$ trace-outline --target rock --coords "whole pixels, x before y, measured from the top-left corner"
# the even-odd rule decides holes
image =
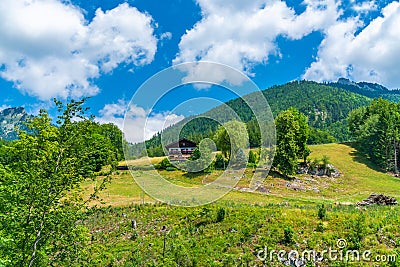
[[[367,206],[375,204],[382,205],[397,205],[398,203],[396,199],[392,197],[386,196],[382,194],[377,194],[373,193],[366,199],[362,201],[357,203],[358,206]]]
[[[327,166],[328,171],[328,175],[335,178],[340,176],[340,174],[339,170],[334,167],[333,165],[329,164]]]
[[[309,177],[305,177],[304,180],[307,181],[314,183],[315,183],[318,181],[314,179]]]
[[[313,191],[317,193],[320,193],[320,189],[316,187],[312,187],[314,188],[310,188],[307,190]]]
[[[309,172],[309,171],[308,167],[303,167],[299,168],[297,171],[296,169],[296,174],[305,174]]]
[[[270,193],[270,190],[266,188],[262,185],[258,187],[257,186],[257,191],[261,192],[262,193]]]
[[[331,164],[327,164],[326,169],[323,169],[319,167],[317,168],[313,168],[306,166],[301,167],[297,170],[296,171],[297,174],[309,174],[313,176],[325,176],[325,175],[336,178],[340,176],[340,173],[338,169],[336,168]]]
[[[287,182],[286,185],[286,187],[296,191],[303,191],[305,190],[304,186],[300,185],[297,183],[291,183]]]

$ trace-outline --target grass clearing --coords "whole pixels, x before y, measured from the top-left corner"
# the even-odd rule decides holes
[[[262,204],[286,202],[295,203],[354,203],[366,198],[371,193],[381,193],[400,198],[400,180],[388,174],[381,172],[354,148],[347,144],[328,144],[311,146],[311,158],[320,158],[324,155],[328,156],[331,163],[342,172],[342,176],[337,178],[321,177],[306,175],[297,175],[295,181],[290,181],[270,175],[264,180],[264,186],[271,191],[267,194],[242,192],[234,190],[223,197],[220,201],[234,201],[253,204],[258,203]],[[147,195],[143,199],[143,193],[132,176],[150,177],[151,173],[146,170],[131,171],[118,171],[112,176],[112,181],[100,195],[104,203],[99,205],[123,206],[138,203],[152,203],[157,202]],[[210,174],[193,174],[177,171],[162,171],[158,172],[168,181],[178,185],[189,187],[201,186],[216,179],[222,172],[217,170]],[[249,168],[245,172],[244,178],[239,181],[236,189],[248,187],[252,174],[253,169]],[[145,168],[148,163],[148,159],[139,159],[127,162],[132,166]],[[88,195],[93,184],[87,182],[84,187]],[[288,183],[300,185],[304,190],[288,187]],[[150,159],[152,164],[160,162],[164,157]]]

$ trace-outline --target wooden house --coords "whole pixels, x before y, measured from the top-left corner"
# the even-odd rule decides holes
[[[174,161],[184,161],[188,159],[196,148],[196,143],[192,141],[185,138],[183,138],[178,141],[170,144],[166,146],[167,151],[168,149],[168,154],[169,160]]]

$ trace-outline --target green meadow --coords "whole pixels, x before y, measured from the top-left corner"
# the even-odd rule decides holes
[[[312,145],[310,158],[321,158],[326,155],[331,163],[341,172],[341,176],[336,178],[311,176],[302,174],[290,179],[275,177],[272,173],[264,179],[263,185],[267,192],[243,192],[248,185],[253,172],[252,168],[247,169],[244,176],[230,192],[214,203],[208,205],[190,208],[167,205],[156,201],[142,191],[135,181],[133,177],[150,175],[145,161],[139,160],[127,162],[134,171],[118,171],[113,174],[112,181],[100,195],[102,200],[90,204],[102,207],[89,212],[83,226],[88,229],[88,244],[85,248],[85,259],[78,263],[83,266],[284,266],[285,262],[272,252],[281,250],[302,252],[312,250],[318,252],[335,248],[342,257],[333,257],[320,261],[316,259],[309,261],[307,266],[400,266],[400,208],[396,206],[380,206],[356,207],[357,202],[368,197],[372,193],[380,193],[400,199],[400,180],[381,171],[349,144]],[[223,171],[215,171],[211,174],[195,175],[176,170],[159,172],[170,182],[187,187],[201,186],[217,177]],[[356,251],[359,253],[368,252],[369,257],[359,259],[342,256]],[[83,194],[89,194],[93,185],[88,183],[82,187]],[[157,163],[162,158],[154,159],[152,163]]]

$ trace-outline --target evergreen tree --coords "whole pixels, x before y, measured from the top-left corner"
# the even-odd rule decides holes
[[[375,99],[367,108],[360,108],[353,111],[349,114],[348,121],[348,126],[350,131],[356,140],[360,151],[368,154],[372,161],[385,170],[397,173],[399,172],[398,162],[399,162],[399,149],[400,138],[399,134],[400,122],[400,106],[387,100],[379,99]]]

